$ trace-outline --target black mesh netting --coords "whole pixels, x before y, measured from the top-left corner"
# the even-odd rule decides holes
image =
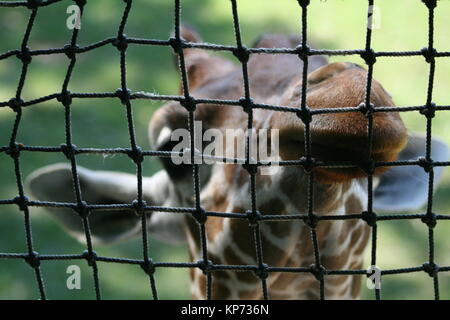
[[[431,155],[432,120],[438,110],[449,110],[450,106],[440,106],[433,103],[433,84],[437,58],[450,56],[450,52],[438,52],[434,47],[434,13],[438,0],[421,0],[428,7],[428,46],[420,51],[375,52],[371,47],[372,29],[367,27],[365,48],[361,50],[315,50],[307,45],[307,23],[309,0],[297,0],[302,14],[301,25],[301,44],[296,48],[246,48],[242,42],[236,0],[231,0],[236,46],[204,43],[193,43],[183,40],[180,35],[180,20],[181,0],[175,0],[174,21],[174,36],[167,40],[143,39],[126,36],[124,32],[132,6],[133,0],[123,0],[123,15],[117,30],[117,35],[86,46],[77,46],[79,30],[74,28],[70,42],[65,47],[35,50],[27,46],[37,16],[42,7],[51,5],[63,0],[30,0],[25,1],[0,1],[0,7],[22,7],[29,12],[29,19],[20,48],[0,54],[0,60],[19,58],[22,63],[22,70],[15,96],[8,101],[0,101],[0,107],[10,107],[16,114],[8,145],[0,146],[0,151],[9,155],[13,161],[18,194],[14,199],[0,199],[0,205],[16,204],[24,216],[27,248],[27,253],[0,253],[0,259],[23,259],[33,268],[41,298],[46,300],[46,291],[39,262],[47,260],[86,260],[92,269],[96,298],[101,299],[98,263],[116,263],[140,265],[149,278],[150,287],[154,298],[158,297],[154,274],[157,268],[200,268],[207,277],[207,297],[212,298],[213,273],[220,270],[253,271],[261,279],[261,289],[265,299],[269,298],[266,280],[270,272],[312,273],[320,284],[320,297],[325,299],[324,278],[331,275],[366,275],[367,270],[327,270],[322,266],[316,231],[317,223],[322,220],[362,219],[370,225],[372,231],[371,250],[371,265],[376,265],[377,249],[377,220],[421,219],[428,227],[429,249],[428,261],[420,266],[382,271],[381,275],[426,272],[433,279],[435,299],[439,299],[439,272],[450,272],[450,266],[437,266],[434,256],[434,228],[439,220],[450,219],[449,215],[433,214],[433,197],[434,167],[449,166],[450,162],[434,162]],[[193,184],[195,199],[195,208],[179,208],[150,206],[143,200],[142,183],[142,163],[145,157],[170,157],[171,152],[143,150],[137,145],[132,110],[132,100],[147,99],[179,102],[189,111],[189,128],[192,138],[194,130],[194,114],[196,105],[206,103],[236,106],[242,106],[248,115],[248,129],[252,128],[253,110],[257,108],[296,113],[305,124],[305,156],[297,161],[282,161],[279,165],[302,165],[309,176],[308,211],[305,215],[262,215],[258,212],[255,188],[257,167],[264,164],[250,164],[248,151],[243,164],[250,175],[251,187],[251,208],[246,214],[207,212],[201,207],[200,196],[199,167],[193,163]],[[250,92],[247,63],[251,54],[293,54],[303,61],[303,83],[307,84],[308,57],[315,55],[359,55],[365,62],[368,69],[365,102],[357,107],[310,110],[306,104],[306,84],[301,89],[301,109],[253,102]],[[367,211],[358,214],[341,216],[318,216],[314,214],[312,203],[314,174],[313,168],[321,166],[338,167],[343,164],[315,161],[311,155],[310,121],[316,114],[362,112],[367,119],[368,155],[367,162],[354,164],[366,172],[368,181]],[[83,200],[77,169],[77,156],[83,154],[111,154],[115,153],[127,154],[136,164],[137,186],[136,200],[128,204],[89,204]],[[427,99],[424,105],[400,107],[375,107],[369,102],[374,68],[377,57],[396,57],[423,56],[429,65]],[[126,109],[130,147],[109,149],[78,148],[72,142],[71,107],[75,100],[86,98],[118,98]],[[198,99],[190,94],[183,52],[183,48],[200,48],[210,50],[232,52],[242,64],[245,96],[238,100]],[[371,159],[373,116],[375,112],[401,112],[418,111],[426,118],[427,124],[426,152],[424,157],[408,161],[376,162]],[[425,214],[396,214],[377,215],[373,210],[373,175],[375,168],[384,166],[421,166],[429,176],[428,201]],[[174,212],[192,214],[199,224],[202,253],[202,258],[199,262],[181,263],[153,262],[149,256],[147,232],[147,211]],[[131,45],[172,47],[178,57],[183,94],[179,96],[134,93],[127,87],[126,50]],[[25,195],[21,167],[21,155],[25,152],[51,152],[64,154],[70,162],[76,199],[75,203],[32,201]],[[86,251],[77,255],[42,255],[34,251],[29,207],[46,207],[71,208],[78,213],[83,224],[87,245]],[[142,229],[143,259],[132,259],[98,256],[93,248],[88,214],[94,211],[120,209],[134,210],[141,217]],[[310,268],[285,268],[266,265],[264,261],[259,223],[263,221],[280,220],[290,221],[298,219],[305,221],[310,228],[316,262]],[[208,260],[205,222],[209,216],[248,219],[253,229],[256,255],[256,265],[217,265]],[[111,44],[120,52],[121,88],[114,92],[75,93],[68,90],[72,74],[79,55]],[[16,140],[24,109],[54,99],[58,100],[65,108],[65,144],[53,147],[30,146],[20,143]],[[58,54],[65,53],[70,61],[60,92],[27,101],[20,98],[33,56]],[[81,8],[81,16],[88,6],[86,0],[73,0]],[[375,1],[368,0],[368,15]],[[376,298],[381,299],[380,289],[375,289]],[[191,139],[191,150],[195,150],[195,139]],[[195,155],[191,152],[192,164]]]

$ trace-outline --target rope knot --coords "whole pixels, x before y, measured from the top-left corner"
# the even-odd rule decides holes
[[[241,166],[251,175],[256,175],[257,173],[258,168],[257,164],[251,163],[246,163]]]
[[[123,105],[125,105],[129,103],[131,96],[131,90],[128,89],[124,90],[122,88],[118,88],[115,93],[116,93],[116,95],[120,100]]]
[[[81,8],[85,6],[87,2],[87,0],[74,0],[75,3]]]
[[[373,159],[369,159],[369,160],[362,161],[359,166],[361,170],[369,176],[369,175],[373,175],[375,173],[376,165],[374,160]]]
[[[152,259],[151,260],[150,258],[146,260],[140,265],[141,267],[147,275],[152,275],[155,273],[156,269]]]
[[[128,156],[132,159],[135,164],[139,164],[143,162],[144,158],[142,150],[139,146],[136,146],[132,151],[131,149],[128,153]]]
[[[11,98],[8,103],[8,105],[14,112],[18,112],[22,106],[24,102],[22,99],[18,98]]]
[[[433,9],[436,8],[437,4],[437,0],[422,0],[422,1],[429,9]]]
[[[306,61],[307,60],[311,50],[309,46],[307,45],[302,45],[302,44],[296,47],[296,52],[299,57],[302,61]]]
[[[245,98],[243,97],[239,99],[239,102],[242,107],[244,111],[245,112],[247,113],[251,112],[254,104],[253,100],[250,98]]]
[[[421,52],[423,56],[424,56],[427,63],[429,63],[433,62],[437,54],[437,50],[434,48],[431,49],[426,47],[422,49],[421,48]]]
[[[169,44],[172,48],[175,54],[180,55],[182,51],[183,47],[183,40],[172,37],[172,38],[169,39]]]
[[[77,149],[76,145],[70,144],[72,145],[60,144],[61,152],[65,155],[67,159],[71,160],[75,155],[77,153]]]
[[[19,144],[15,142],[10,144],[8,150],[7,148],[6,152],[11,158],[15,159],[19,158],[21,150],[21,148],[24,146],[21,144]]]
[[[207,215],[205,210],[204,209],[200,207],[201,208],[197,208],[192,214],[192,215],[197,222],[201,225],[205,223],[206,223],[207,219]]]
[[[77,205],[75,209],[75,210],[82,219],[83,217],[83,219],[88,217],[90,213],[90,210],[89,210],[86,202],[84,201],[80,201]]]
[[[423,269],[429,276],[433,278],[437,276],[438,273],[440,268],[437,264],[433,263],[427,262],[422,265]]]
[[[85,250],[82,254],[83,258],[86,259],[87,262],[90,267],[91,267],[95,264],[97,257],[97,255],[95,251],[93,251]]]
[[[72,60],[75,59],[77,51],[79,48],[79,46],[75,44],[76,45],[68,44],[64,46],[64,52],[68,58]]]
[[[37,252],[33,251],[32,251],[25,257],[25,261],[34,269],[35,269],[39,268],[40,264],[39,254]]]
[[[429,160],[424,157],[419,157],[418,162],[419,162],[419,166],[421,166],[425,171],[427,173],[431,172],[433,169],[434,165],[432,160]]]
[[[432,103],[432,102],[428,104],[423,108],[419,110],[421,111],[418,111],[428,119],[431,119],[435,117],[435,107],[436,107],[435,103]]]
[[[28,47],[23,47],[21,51],[16,54],[17,58],[21,60],[23,64],[27,65],[27,64],[31,63],[32,59],[32,56]]]
[[[367,49],[362,53],[360,55],[361,57],[365,62],[368,66],[372,65],[376,63],[376,55],[374,50],[370,48],[368,49]]]
[[[310,4],[310,0],[297,0],[300,6],[304,8],[308,6]]]
[[[127,35],[125,34],[121,34],[114,40],[112,44],[121,52],[127,51],[126,50],[128,46]]]
[[[18,206],[20,211],[24,211],[28,208],[27,207],[29,200],[26,196],[18,196],[14,198],[15,205],[16,204]]]
[[[367,104],[363,102],[358,107],[359,110],[366,118],[370,116],[374,113],[374,105],[371,103]]]
[[[318,223],[319,220],[317,216],[313,214],[314,215],[309,215],[305,218],[304,223],[308,225],[309,228],[314,229],[317,227]]]
[[[213,269],[213,265],[212,261],[208,260],[199,260],[197,263],[199,269],[201,269],[204,274],[206,274],[210,273]]]
[[[144,214],[145,212],[145,208],[147,204],[144,200],[135,200],[132,202],[132,206],[138,216],[140,216]]]
[[[195,99],[191,96],[187,96],[179,103],[189,112],[194,112],[196,109],[196,103]]]
[[[363,220],[371,227],[375,226],[377,221],[377,217],[375,213],[372,211],[364,211],[361,216],[362,220]]]
[[[306,157],[304,156],[300,158],[300,161],[303,168],[307,173],[311,173],[315,166],[315,159],[311,157]]]
[[[57,101],[61,102],[65,107],[67,107],[71,105],[72,103],[71,91],[65,90],[60,93],[61,94],[57,97]]]
[[[326,269],[322,266],[320,265],[312,264],[310,267],[310,271],[318,281],[321,281],[326,273]]]
[[[258,222],[260,219],[261,214],[260,213],[258,210],[252,211],[254,210],[249,210],[245,212],[247,213],[246,214],[250,227],[256,227],[258,224]]]
[[[42,1],[43,0],[27,0],[27,5],[26,3],[27,8],[32,10],[35,9],[36,9],[41,5]]]
[[[437,219],[435,214],[434,213],[428,214],[420,220],[424,223],[431,229],[432,229],[436,226],[437,222]]]
[[[247,47],[243,46],[241,46],[239,47],[232,50],[234,51],[232,51],[235,57],[243,64],[247,63],[249,60],[250,56],[250,52]]]
[[[296,112],[297,117],[300,118],[305,125],[310,124],[312,120],[312,114],[309,108],[307,107],[300,109]]]
[[[264,280],[268,278],[269,277],[268,266],[268,265],[263,263],[259,265],[258,269],[255,270],[255,273],[258,278],[262,280]]]

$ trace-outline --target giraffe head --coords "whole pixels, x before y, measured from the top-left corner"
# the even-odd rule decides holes
[[[376,79],[372,81],[370,100],[372,106],[373,134],[372,148],[369,155],[366,115],[360,109],[352,112],[310,114],[320,109],[355,108],[363,105],[366,95],[367,70],[355,64],[342,62],[328,64],[325,58],[317,56],[309,57],[307,84],[302,83],[303,62],[294,55],[253,54],[248,62],[249,89],[253,104],[253,120],[251,124],[256,131],[277,132],[268,138],[270,152],[269,161],[297,160],[305,156],[305,123],[310,123],[311,157],[320,162],[363,163],[370,158],[378,162],[418,158],[424,151],[424,137],[408,135],[398,112],[377,112],[377,108],[395,106],[391,97]],[[239,148],[236,143],[245,140],[248,123],[248,110],[239,106],[216,104],[214,100],[239,100],[245,95],[242,70],[239,65],[200,49],[190,48],[184,51],[190,94],[197,99],[211,99],[206,103],[197,103],[194,115],[201,138],[196,141],[196,147],[203,150],[208,145],[222,156],[231,150],[232,158]],[[317,215],[362,213],[367,198],[366,173],[357,166],[347,167],[314,167],[314,189],[313,210]],[[239,164],[199,164],[201,207],[208,212],[244,213],[251,208],[249,173]],[[282,166],[270,174],[262,174],[260,167],[256,175],[256,207],[261,214],[306,214],[308,209],[307,197],[308,173],[303,166]],[[426,176],[421,168],[412,167],[376,168],[375,209],[410,210],[422,206],[426,197]],[[251,231],[245,221],[227,218],[208,217],[205,223],[208,242],[208,255],[215,264],[255,264]],[[191,163],[174,163],[173,158],[161,158],[164,169],[143,181],[144,198],[150,206],[195,207]],[[262,227],[265,263],[275,266],[307,266],[312,263],[312,249],[302,221],[284,222]],[[342,222],[329,222],[318,229],[320,250],[324,252],[324,266],[333,269],[359,267],[368,232],[359,223],[345,229]],[[80,167],[78,171],[84,200],[88,203],[131,203],[136,197],[137,177],[123,173],[91,171]],[[150,141],[154,149],[161,151],[179,151],[180,137],[174,133],[188,130],[189,112],[179,102],[169,102],[153,114],[149,127]],[[151,235],[170,242],[187,243],[193,261],[201,258],[201,248],[197,225],[191,216],[173,213],[149,212],[149,231]],[[70,167],[64,163],[40,169],[31,175],[28,183],[32,193],[40,200],[74,202]],[[90,216],[93,236],[97,242],[117,241],[140,233],[140,219],[130,210],[92,212]],[[244,278],[225,272],[216,274],[215,297],[259,298],[260,291],[255,277]],[[281,297],[312,297],[318,289],[307,280],[297,282],[278,274],[271,276],[270,286]],[[73,235],[83,241],[84,235],[79,217],[69,209],[54,209],[50,211]],[[257,40],[256,47],[296,47],[299,39],[279,35],[266,35]],[[192,271],[193,297],[204,297],[202,276]],[[441,142],[433,141],[433,159],[447,159],[447,149]],[[189,42],[200,42],[199,34],[188,28],[183,28],[182,37]],[[258,104],[290,106],[292,113],[258,108]],[[348,280],[342,281],[346,293],[331,293],[336,297],[355,297]],[[302,91],[305,87],[309,114],[302,111]],[[221,141],[228,129],[237,133],[231,140]],[[343,254],[341,245],[349,245],[349,236],[354,247]],[[282,286],[293,285],[297,286],[280,293]],[[416,194],[413,200],[404,197],[408,192]]]

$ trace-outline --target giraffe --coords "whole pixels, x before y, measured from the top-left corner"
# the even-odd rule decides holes
[[[359,106],[365,99],[367,71],[361,66],[346,62],[328,63],[324,57],[312,55],[309,59],[306,103],[310,109],[349,107]],[[364,161],[367,156],[367,122],[363,113],[314,114],[311,124],[312,156],[323,161]],[[252,55],[248,63],[251,97],[256,102],[300,108],[303,62],[296,56],[287,54],[267,55]],[[313,209],[316,215],[339,215],[360,214],[367,209],[367,175],[359,168],[314,168]],[[191,94],[197,98],[224,99],[239,99],[244,95],[241,69],[235,63],[197,48],[186,48],[184,52]],[[326,270],[363,269],[363,255],[370,233],[369,225],[361,219],[321,220],[316,227],[321,263]],[[200,196],[202,209],[211,212],[244,213],[251,207],[249,174],[241,164],[216,163],[212,165],[200,165]],[[256,173],[256,190],[257,208],[261,215],[305,214],[308,209],[307,197],[308,173],[300,166],[279,167],[272,175]],[[260,222],[261,237],[264,263],[273,267],[310,267],[315,261],[309,226],[302,220]],[[254,265],[256,261],[252,230],[246,220],[209,216],[205,222],[208,258],[215,264],[232,265]],[[401,211],[417,209],[426,201],[426,176],[421,168],[396,167],[389,170],[380,168],[375,171],[375,208]],[[373,114],[373,141],[372,156],[375,161],[392,161],[396,159],[414,159],[424,152],[425,137],[409,134],[397,112],[380,113]],[[163,170],[143,180],[144,199],[149,205],[191,208],[195,206],[192,184],[192,166],[183,164],[177,166],[168,158],[162,158]],[[88,203],[130,203],[136,198],[136,177],[125,173],[97,171],[79,167],[78,171],[84,200]],[[255,129],[279,130],[279,153],[271,156],[270,161],[295,160],[304,156],[304,124],[296,114],[262,109],[253,109],[253,125]],[[192,216],[163,212],[150,212],[148,232],[154,237],[167,242],[187,245],[191,260],[195,262],[202,258],[198,223]],[[28,178],[28,187],[36,199],[48,201],[73,201],[71,170],[67,164],[56,164],[39,169]],[[93,212],[90,217],[95,244],[121,241],[141,233],[139,217],[129,210]],[[171,151],[176,143],[170,138],[175,129],[188,128],[188,111],[177,102],[169,102],[154,113],[149,126],[149,140],[156,150]],[[261,299],[262,295],[260,279],[252,272],[213,271],[212,299]],[[271,299],[319,299],[319,283],[312,274],[271,272],[266,282]],[[201,122],[204,129],[247,129],[247,114],[242,108],[210,104],[198,104],[194,119]],[[361,277],[352,275],[325,276],[325,299],[356,299],[360,297]],[[83,242],[84,234],[79,217],[69,209],[50,208],[51,215],[59,220],[71,235]],[[259,38],[254,47],[275,48],[294,48],[300,41],[294,37],[269,34]],[[192,299],[206,299],[206,276],[196,267],[190,273]],[[374,107],[395,105],[392,98],[379,82],[373,80],[370,98]],[[443,143],[433,139],[433,158],[447,158],[447,149]],[[200,36],[194,29],[183,27],[180,34],[186,41],[201,42]],[[412,201],[403,194],[417,194]]]

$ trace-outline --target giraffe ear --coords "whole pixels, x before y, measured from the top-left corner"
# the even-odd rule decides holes
[[[186,48],[183,49],[185,60],[185,64],[188,76],[190,89],[193,90],[205,84],[213,79],[216,79],[222,77],[238,68],[230,61],[218,56],[210,54],[209,52],[203,49],[195,48]],[[182,25],[180,29],[180,35],[184,40],[195,43],[198,43],[202,41],[196,30],[189,26]],[[176,65],[178,68],[178,59],[176,59]]]
[[[413,166],[397,166],[388,170],[381,175],[379,184],[374,193],[374,209],[381,211],[414,211],[419,209],[426,204],[428,197],[428,186],[429,176],[422,167],[415,165]],[[426,145],[426,137],[415,134],[409,136],[408,144],[399,154],[398,160],[415,160],[425,155]],[[449,150],[446,144],[440,140],[432,138],[432,151],[431,158],[435,161],[448,161],[449,157]],[[434,187],[436,187],[439,181],[442,176],[444,167],[434,167]]]
[[[115,172],[101,171],[94,171],[78,166],[77,168],[83,200],[90,204],[131,204],[137,194],[137,180],[135,175]],[[38,169],[27,178],[27,186],[31,194],[40,201],[76,203],[73,187],[71,168],[69,164],[57,164]],[[139,233],[141,229],[140,219],[132,209],[115,209],[106,211],[92,211],[89,217],[90,226],[94,242],[99,243],[108,243],[123,240]],[[85,242],[85,235],[81,219],[75,211],[70,208],[47,208],[53,217],[74,237],[81,242]],[[152,205],[156,205],[154,198],[164,199],[164,193],[168,187],[159,182],[164,182],[160,174],[155,174],[154,177],[143,179],[144,199]]]

